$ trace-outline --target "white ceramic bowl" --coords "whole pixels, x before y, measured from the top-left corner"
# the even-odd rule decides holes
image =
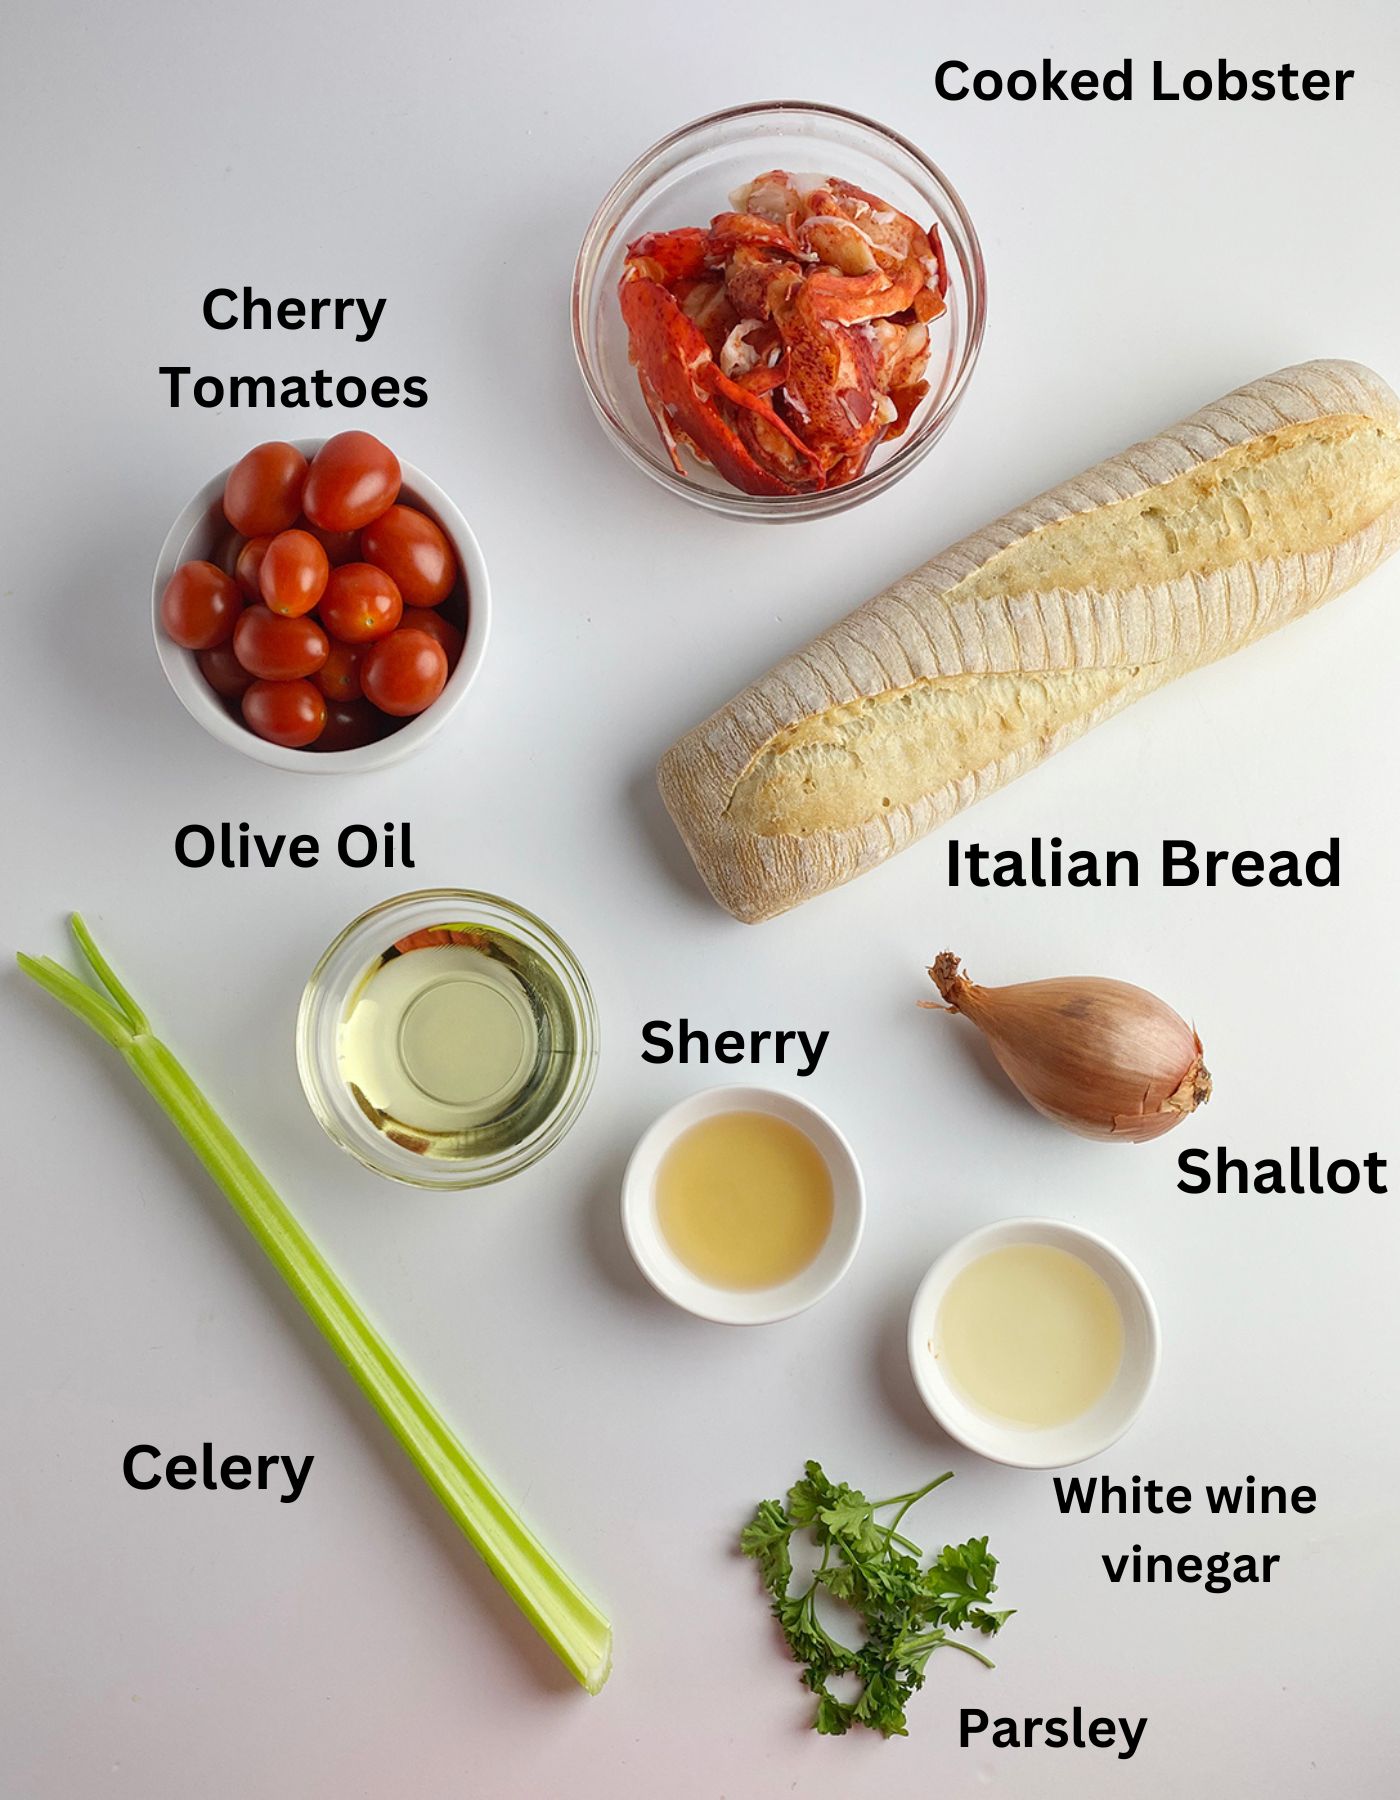
[[[960,1239],[934,1263],[916,1293],[909,1318],[908,1353],[914,1381],[931,1414],[953,1439],[990,1460],[1022,1468],[1047,1469],[1078,1463],[1107,1449],[1130,1428],[1154,1383],[1159,1361],[1160,1341],[1157,1314],[1148,1290],[1133,1265],[1106,1241],[1085,1229],[1051,1220],[1025,1218],[1000,1221]],[[1090,1410],[1063,1425],[1039,1429],[993,1418],[970,1405],[949,1382],[931,1349],[939,1308],[950,1283],[968,1264],[991,1251],[1022,1244],[1041,1244],[1067,1251],[1088,1265],[1106,1283],[1120,1310],[1123,1324],[1123,1352],[1117,1375],[1107,1392]]]
[[[490,629],[490,591],[486,566],[475,537],[460,510],[438,486],[409,463],[402,463],[401,500],[432,515],[451,542],[469,594],[464,649],[439,698],[425,711],[375,743],[332,753],[283,747],[260,738],[229,713],[198,671],[195,654],[175,644],[161,629],[159,609],[163,590],[179,564],[191,560],[212,558],[230,531],[221,504],[227,469],[204,485],[178,516],[161,549],[152,584],[152,626],[157,653],[167,679],[186,711],[216,739],[265,764],[304,773],[352,773],[386,767],[411,755],[440,730],[460,707],[482,664]],[[309,459],[323,445],[324,439],[291,439]]]
[[[678,1103],[657,1119],[640,1140],[628,1164],[622,1186],[622,1223],[628,1247],[644,1276],[663,1296],[695,1315],[719,1323],[748,1325],[774,1322],[801,1312],[828,1293],[848,1270],[860,1243],[865,1217],[864,1183],[856,1159],[844,1136],[819,1109],[786,1093],[759,1087],[735,1085],[707,1089]],[[790,1281],[763,1289],[736,1290],[718,1287],[699,1278],[674,1255],[661,1232],[655,1202],[655,1180],[662,1158],[679,1135],[703,1119],[729,1111],[768,1113],[797,1127],[813,1142],[827,1164],[833,1183],[833,1221],[827,1239],[813,1261]]]

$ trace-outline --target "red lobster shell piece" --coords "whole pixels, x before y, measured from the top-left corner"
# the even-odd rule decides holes
[[[741,318],[767,321],[773,317],[775,309],[802,280],[801,267],[795,262],[777,259],[751,247],[740,245],[733,250],[724,265],[724,277],[727,294]]]
[[[909,217],[853,184],[830,178],[803,189],[785,171],[762,174],[734,196],[734,210],[715,215],[708,227],[645,234],[630,245],[618,293],[641,389],[677,473],[685,474],[679,447],[686,446],[736,488],[759,495],[810,492],[856,479],[879,443],[901,435],[927,391],[928,323],[946,310],[947,270],[936,226],[926,233]]]
[[[686,227],[660,233],[648,233],[628,246],[627,263],[629,269],[635,262],[648,264],[646,271],[654,279],[667,285],[704,276],[713,264],[710,233],[700,228]]]
[[[729,212],[717,214],[712,220],[709,233],[712,244],[725,255],[742,246],[752,249],[775,252],[787,257],[796,258],[801,254],[798,242],[783,225],[753,214]]]
[[[686,473],[677,448],[683,442],[741,491],[764,495],[786,494],[822,486],[824,478],[819,461],[762,396],[751,393],[721,372],[703,333],[665,286],[644,273],[644,263],[630,261],[620,286],[620,303],[629,334],[630,351],[647,404],[678,473]],[[743,414],[753,412],[774,438],[744,437],[720,402]],[[768,455],[774,443],[782,445],[793,479],[765,466],[758,453]]]
[[[721,359],[726,343],[740,321],[720,274],[713,274],[693,283],[682,283],[670,290],[687,316],[699,327],[715,357]]]
[[[880,427],[874,393],[875,354],[868,337],[831,318],[824,308],[813,278],[803,284],[777,318],[789,359],[786,391],[793,409],[801,419],[806,441],[825,453],[828,463],[843,459],[878,437]]]

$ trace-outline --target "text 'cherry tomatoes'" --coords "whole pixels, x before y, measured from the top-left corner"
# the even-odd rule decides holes
[[[365,695],[380,710],[400,718],[416,715],[432,704],[442,692],[448,673],[447,656],[440,643],[426,633],[407,625],[372,645],[361,667],[361,679]]]
[[[290,748],[304,748],[320,737],[327,723],[327,705],[324,697],[308,680],[255,680],[242,697],[243,719],[257,735],[271,742]]]
[[[335,637],[347,643],[363,643],[384,637],[398,625],[403,612],[403,603],[396,584],[385,572],[366,563],[351,563],[332,570],[320,606],[320,615],[328,631]]]
[[[331,570],[325,549],[316,537],[302,530],[288,529],[271,538],[261,564],[259,578],[261,598],[272,611],[285,617],[298,617],[312,610],[320,600]]]
[[[223,698],[231,700],[239,699],[254,679],[238,660],[231,645],[227,643],[197,652],[196,661],[205,680],[212,689]]]
[[[384,513],[396,501],[401,481],[400,465],[393,452],[368,432],[348,431],[331,437],[311,461],[302,496],[302,508],[312,524],[330,532],[357,531]]]
[[[329,701],[346,702],[360,699],[363,693],[359,671],[366,649],[365,645],[337,641],[331,643],[327,659],[314,677],[315,683]]]
[[[450,542],[435,521],[414,507],[396,504],[364,528],[360,538],[362,558],[387,572],[395,581],[407,606],[435,607],[450,595],[456,579],[456,562]]]
[[[163,591],[160,607],[161,624],[172,641],[188,650],[208,649],[230,639],[245,603],[235,579],[208,561],[192,561],[178,567]]]
[[[287,681],[311,675],[323,665],[328,655],[329,645],[325,632],[310,617],[288,618],[272,613],[266,606],[258,605],[245,609],[238,622],[233,639],[235,654],[248,672],[265,681]]]
[[[293,444],[274,441],[257,446],[236,463],[227,478],[223,498],[224,515],[236,530],[250,537],[275,534],[292,526],[302,509],[302,492],[308,469],[307,459]]]

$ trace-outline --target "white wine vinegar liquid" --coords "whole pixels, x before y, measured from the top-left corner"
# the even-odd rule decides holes
[[[389,1139],[420,1154],[455,1158],[498,1152],[522,1140],[550,1110],[566,1077],[575,1045],[557,980],[538,957],[510,935],[485,927],[447,926],[417,932],[391,946],[368,970],[349,999],[339,1030],[339,1069],[363,1114]]]
[[[1107,1391],[1117,1374],[1123,1351],[1123,1320],[1118,1305],[1104,1280],[1076,1255],[1050,1245],[1026,1243],[990,1251],[968,1264],[950,1283],[937,1313],[932,1349],[949,1381],[978,1411],[1038,1429],[1062,1425],[1088,1411]]]

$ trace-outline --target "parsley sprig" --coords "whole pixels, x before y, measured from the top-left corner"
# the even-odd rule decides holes
[[[847,1484],[830,1482],[819,1464],[810,1460],[785,1501],[763,1500],[741,1535],[741,1549],[756,1559],[776,1617],[794,1658],[803,1666],[802,1679],[818,1698],[814,1726],[819,1733],[841,1735],[857,1724],[891,1735],[908,1735],[904,1706],[923,1683],[929,1656],[943,1646],[959,1649],[991,1668],[989,1658],[949,1634],[966,1628],[990,1637],[998,1631],[1012,1612],[990,1610],[983,1604],[996,1589],[997,1559],[988,1552],[986,1537],[947,1547],[926,1567],[921,1550],[898,1530],[907,1512],[921,1498],[953,1477],[951,1470],[912,1492],[873,1502]],[[837,1641],[822,1625],[815,1608],[819,1589],[852,1607],[865,1626],[866,1640],[856,1648]],[[806,1589],[792,1592],[792,1540],[802,1530],[810,1531],[822,1554],[820,1563]],[[829,1690],[830,1677],[855,1675],[863,1685],[856,1699],[844,1702]],[[894,1506],[898,1509],[888,1524],[873,1515]]]

